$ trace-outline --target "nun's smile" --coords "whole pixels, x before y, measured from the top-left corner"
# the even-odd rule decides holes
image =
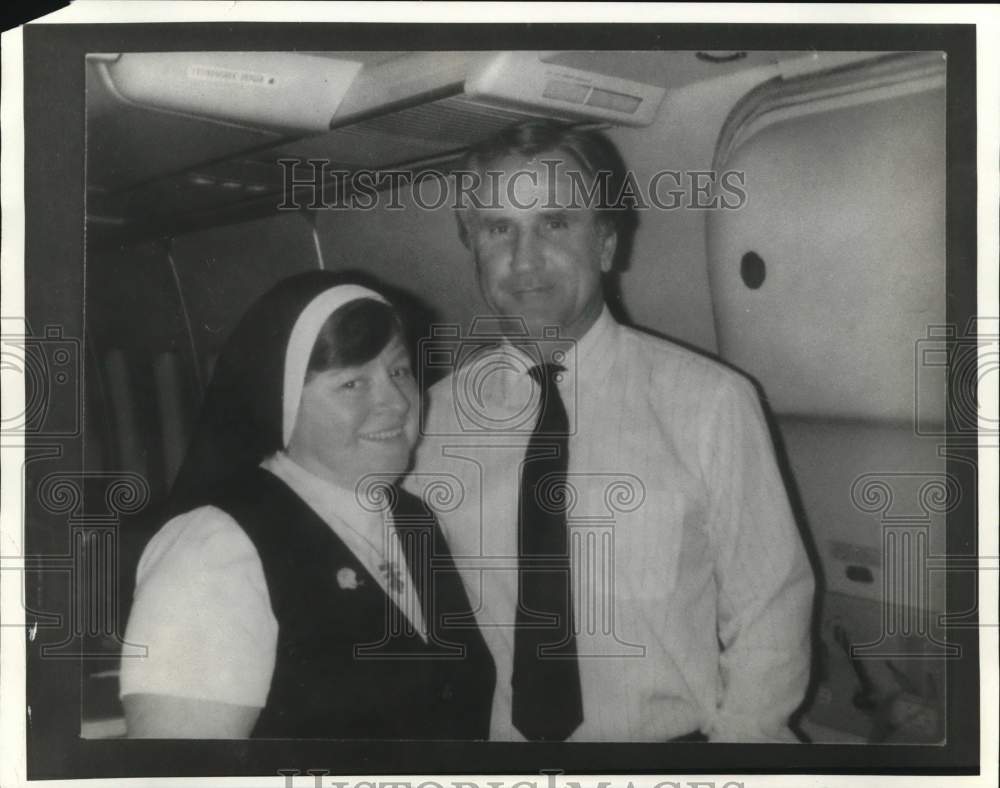
[[[398,339],[393,339],[375,359],[357,366],[331,369],[313,375],[303,387],[300,405],[288,449],[291,458],[316,475],[351,490],[362,477],[371,474],[387,475],[397,479],[406,471],[417,436],[417,389],[406,349]]]

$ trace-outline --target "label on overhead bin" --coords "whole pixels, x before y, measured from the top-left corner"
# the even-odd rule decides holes
[[[265,73],[224,68],[214,66],[193,64],[187,70],[187,77],[195,80],[253,87],[275,88],[278,84],[277,76]]]
[[[243,124],[255,128],[293,129],[299,132],[323,132],[329,129],[330,122],[361,68],[361,62],[330,56],[308,55],[290,52],[143,52],[123,54],[113,62],[98,62],[93,66],[103,71],[105,80],[123,101],[168,112],[177,112],[211,121]]]

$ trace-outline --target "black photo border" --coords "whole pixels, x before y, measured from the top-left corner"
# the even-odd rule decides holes
[[[977,209],[976,134],[976,29],[974,25],[836,24],[470,24],[306,23],[28,24],[24,29],[25,219],[25,313],[30,326],[61,325],[68,334],[84,337],[85,56],[88,52],[214,50],[630,49],[944,51],[947,55],[947,320],[961,330],[976,313]],[[963,656],[947,663],[947,745],[526,744],[389,741],[162,741],[86,740],[79,738],[80,681],[73,663],[40,658],[41,647],[61,633],[41,628],[27,647],[27,702],[32,709],[27,732],[27,777],[32,780],[130,777],[278,775],[278,770],[328,770],[332,774],[530,774],[553,768],[571,774],[785,774],[802,772],[836,774],[978,774],[980,724],[976,573],[951,571],[947,581],[947,612],[962,618],[962,627],[947,630]],[[948,556],[968,559],[976,554],[976,445],[949,435],[948,469],[962,484],[962,502],[948,516]],[[32,515],[29,501],[40,479],[31,462],[26,463],[27,557],[66,553],[66,523]],[[71,589],[63,576],[47,573],[26,576],[28,626],[37,611],[67,615]],[[79,439],[62,441],[58,468],[80,469],[83,454]],[[29,438],[26,457],[45,447]]]

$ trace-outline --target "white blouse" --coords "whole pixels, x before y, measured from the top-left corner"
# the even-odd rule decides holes
[[[262,563],[250,538],[230,516],[214,506],[203,506],[169,520],[148,544],[138,565],[136,592],[123,646],[120,695],[143,693],[168,695],[264,708],[275,664],[278,624],[272,610]],[[384,512],[360,505],[354,492],[333,486],[297,465],[283,452],[263,460],[261,467],[274,474],[298,494],[350,549],[426,641],[427,631],[422,611],[395,528]],[[353,588],[353,571],[331,566],[341,587]]]

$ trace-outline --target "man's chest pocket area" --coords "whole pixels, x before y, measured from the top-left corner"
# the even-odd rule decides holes
[[[674,491],[645,487],[642,492],[642,500],[629,510],[617,512],[610,533],[610,548],[613,560],[608,563],[613,569],[613,593],[617,599],[633,604],[638,601],[656,606],[668,601],[674,594],[681,565],[686,522],[695,513],[687,511],[684,497]]]

